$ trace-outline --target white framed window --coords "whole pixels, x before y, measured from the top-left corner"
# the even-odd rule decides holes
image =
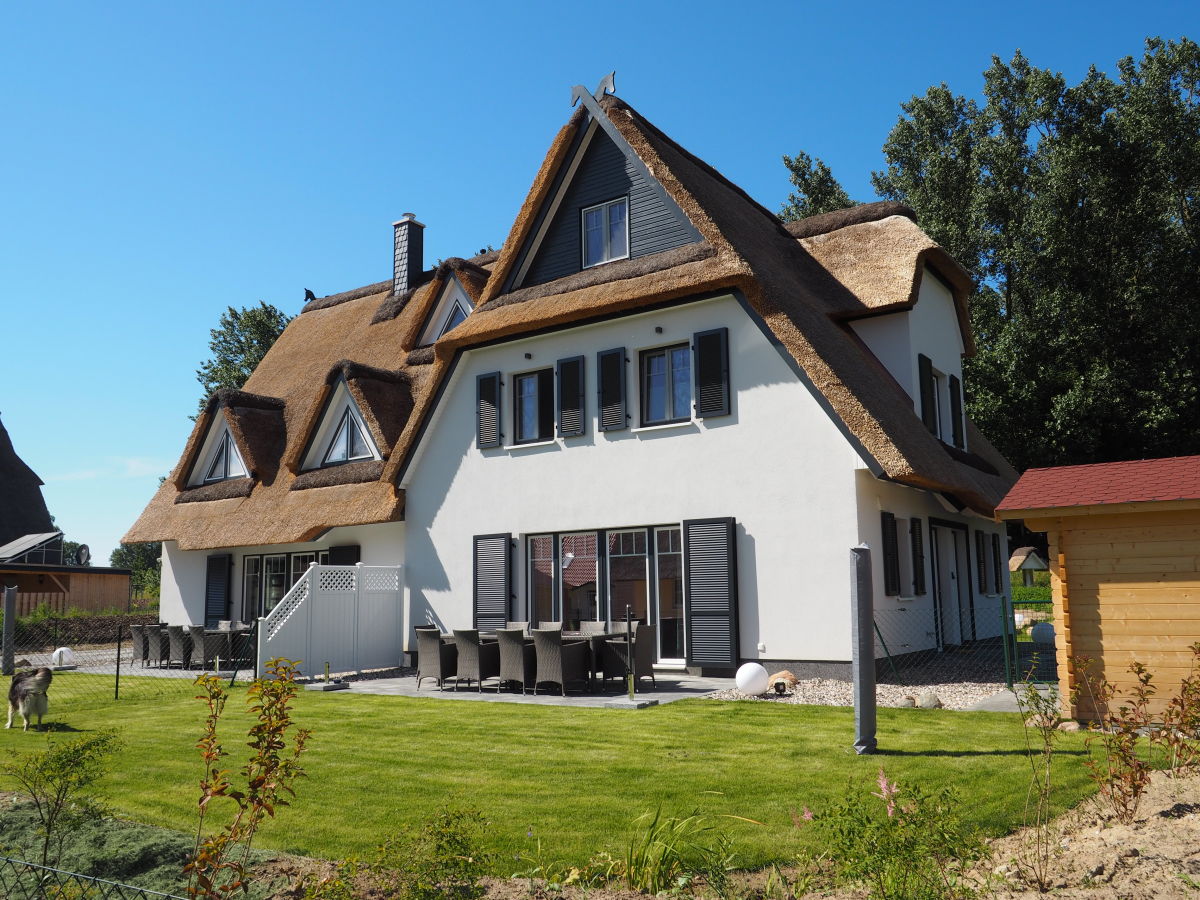
[[[339,381],[331,395],[320,421],[311,438],[302,465],[302,471],[344,464],[355,461],[382,458],[372,438],[360,412],[344,381]]]
[[[248,476],[248,471],[223,415],[211,428],[198,457],[198,463],[193,469],[188,484],[193,487]]]
[[[368,459],[373,457],[368,440],[364,433],[362,425],[347,407],[329,442],[327,450],[322,461],[323,466],[335,465],[361,459]]]
[[[581,225],[582,230],[583,268],[590,267],[629,256],[628,197],[622,197],[583,209]]]
[[[687,421],[692,417],[692,363],[690,347],[685,343],[672,346],[642,351],[640,357],[641,426]]]

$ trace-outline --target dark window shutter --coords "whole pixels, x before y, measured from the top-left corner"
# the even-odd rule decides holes
[[[482,449],[501,446],[500,416],[501,374],[497,372],[477,376],[477,446]]]
[[[698,418],[726,415],[731,413],[728,347],[728,328],[721,328],[693,334],[695,398],[695,410]]]
[[[208,556],[207,563],[205,601],[205,627],[216,627],[219,621],[229,619],[230,581],[232,562],[232,556],[228,554]]]
[[[554,386],[554,373],[552,369],[547,369],[537,372],[538,408],[538,436],[540,440],[551,440],[554,436],[555,409]]]
[[[473,620],[475,629],[489,631],[504,627],[507,622],[511,587],[511,535],[507,533],[474,537],[474,565]]]
[[[993,534],[991,539],[992,541],[992,555],[994,582],[994,593],[999,594],[1003,592],[1002,558],[1001,553],[1001,543],[999,534]]]
[[[913,596],[922,596],[926,594],[926,583],[924,542],[921,519],[915,517],[910,520],[910,535],[912,558],[913,584]]]
[[[328,565],[355,565],[361,561],[361,549],[360,545],[343,545],[330,548],[328,554]]]
[[[884,593],[888,596],[896,596],[900,594],[900,582],[897,526],[894,514],[887,512],[881,512],[881,520],[883,551],[884,585]]]
[[[977,585],[980,593],[987,593],[987,553],[986,538],[983,532],[975,531],[975,538],[977,561]]]
[[[930,432],[937,435],[938,427],[938,412],[935,405],[934,378],[931,360],[923,354],[918,354],[919,387],[922,421]]]
[[[599,430],[603,431],[622,430],[627,426],[626,400],[626,374],[625,347],[600,352],[597,357],[599,410]]]
[[[733,518],[683,521],[682,526],[685,575],[685,617],[687,625],[687,665],[692,666],[732,669],[738,665],[738,618],[735,525]]]
[[[960,448],[964,447],[961,385],[959,379],[951,374],[948,379],[950,394],[950,401],[952,424],[952,438],[954,446]]]
[[[558,433],[561,438],[586,434],[585,401],[585,382],[584,357],[578,356],[571,358],[559,360],[557,364],[558,380]]]

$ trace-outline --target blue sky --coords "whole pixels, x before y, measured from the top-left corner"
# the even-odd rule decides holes
[[[825,159],[857,200],[873,199],[868,173],[882,166],[881,147],[903,101],[938,82],[974,96],[993,53],[1008,59],[1018,47],[1035,63],[1078,81],[1091,62],[1114,74],[1117,58],[1140,53],[1146,36],[1200,38],[1196,3],[715,3],[354,3],[51,3],[0,6],[0,136],[0,415],[20,454],[44,480],[47,503],[70,538],[88,543],[101,564],[179,457],[200,391],[193,372],[209,354],[207,337],[225,308],[266,301],[295,314],[308,287],[321,296],[390,277],[391,222],[409,210],[425,223],[427,260],[500,247],[552,137],[569,115],[570,87],[617,71],[617,92],[653,122],[773,209],[789,192],[780,156],[802,150]]]

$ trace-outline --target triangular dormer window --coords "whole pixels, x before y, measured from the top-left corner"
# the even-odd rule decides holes
[[[422,333],[418,346],[428,346],[465,320],[469,314],[473,305],[458,280],[452,276],[447,284],[428,318],[425,328]]]
[[[200,451],[199,463],[194,469],[188,485],[197,486],[238,478],[247,477],[249,473],[227,424],[223,417],[210,431],[209,437]]]
[[[348,462],[356,460],[372,458],[370,446],[360,424],[347,407],[332,437],[322,463],[325,466]]]
[[[382,459],[365,421],[344,380],[340,380],[336,384],[311,440],[302,467],[303,471],[365,460]]]

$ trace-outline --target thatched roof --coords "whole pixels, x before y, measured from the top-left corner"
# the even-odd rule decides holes
[[[946,494],[988,516],[1016,476],[1010,467],[968,422],[968,454],[948,447],[925,430],[908,396],[845,323],[856,316],[912,307],[926,263],[949,284],[959,306],[965,346],[972,347],[964,310],[971,279],[913,223],[911,210],[896,204],[871,204],[786,225],[711,167],[682,149],[617,97],[606,96],[601,102],[606,117],[700,233],[701,242],[645,257],[611,263],[552,281],[502,292],[585,118],[582,106],[555,138],[502,250],[466,259],[450,258],[424,273],[412,290],[393,296],[389,281],[314,300],[293,320],[246,385],[246,391],[281,402],[273,432],[286,446],[273,470],[261,457],[266,438],[242,433],[238,445],[255,460],[247,493],[208,502],[175,502],[216,409],[241,422],[251,407],[218,399],[202,414],[178,468],[124,539],[177,541],[185,549],[306,541],[329,527],[400,519],[404,496],[394,487],[459,353],[488,342],[716,291],[738,291],[778,339],[877,475]],[[298,468],[332,389],[343,378],[385,458],[303,474]],[[457,278],[475,306],[468,318],[427,349],[416,346],[433,308],[450,278]]]
[[[48,510],[41,492],[42,481],[16,453],[10,437],[4,425],[0,421],[0,546],[29,534],[54,532]]]

